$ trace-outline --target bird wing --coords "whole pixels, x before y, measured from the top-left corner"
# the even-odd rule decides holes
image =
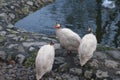
[[[71,30],[66,28],[67,29],[63,29],[63,33],[65,37],[66,35],[66,41],[67,39],[68,43],[74,46],[76,46],[73,44],[80,44],[81,39],[79,35]]]
[[[80,50],[81,53],[85,55],[90,55],[96,50],[97,42],[96,37],[92,34],[88,34],[86,35],[85,35],[81,41]]]

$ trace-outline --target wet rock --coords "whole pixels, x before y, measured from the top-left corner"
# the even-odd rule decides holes
[[[0,59],[5,60],[7,55],[5,52],[6,51],[0,51]]]
[[[115,59],[116,59],[120,60],[120,51],[114,50],[110,50],[105,52],[107,52],[107,54],[108,54]]]
[[[25,56],[21,54],[18,54],[16,57],[16,59],[17,63],[22,64],[24,62],[25,58]]]
[[[97,70],[96,75],[98,78],[104,78],[109,77],[107,70],[106,72],[99,70]]]
[[[50,3],[54,1],[52,0],[42,0],[42,2],[46,3]]]
[[[27,1],[27,4],[33,6],[33,2],[31,1]]]
[[[89,70],[85,71],[84,75],[85,77],[86,78],[91,79],[93,71],[92,70],[88,71]]]
[[[82,70],[78,68],[72,68],[68,71],[72,74],[77,75],[81,75],[82,74]]]
[[[6,27],[11,28],[13,28],[15,26],[11,24],[7,24],[9,25]]]
[[[105,60],[105,66],[109,68],[113,68],[113,69],[118,67],[118,63],[114,61],[110,60]]]

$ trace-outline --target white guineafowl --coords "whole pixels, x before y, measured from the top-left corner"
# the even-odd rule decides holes
[[[91,57],[92,57],[95,50],[96,50],[97,44],[97,40],[95,35],[93,34],[91,29],[90,28],[88,29],[89,33],[84,36],[81,41],[81,43],[78,49],[79,56],[80,62],[81,67],[82,66],[86,64],[89,59],[91,59]]]
[[[61,28],[61,25],[60,24],[56,24],[55,29],[56,27],[56,35],[58,39],[60,42],[61,46],[65,48],[68,52],[69,53],[71,53],[72,50],[77,50],[80,44],[81,39],[79,35],[71,30],[72,29],[66,28]]]
[[[43,46],[39,49],[36,59],[35,63],[36,71],[36,78],[37,80],[41,79],[44,74],[51,71],[53,65],[55,53],[54,45],[51,41],[51,43]]]

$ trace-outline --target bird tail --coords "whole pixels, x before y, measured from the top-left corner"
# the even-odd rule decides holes
[[[39,80],[42,78],[42,75],[40,75],[36,74],[36,79]]]
[[[88,60],[90,60],[91,56],[83,56],[85,57],[81,57],[80,60],[80,65],[83,66],[87,63]]]

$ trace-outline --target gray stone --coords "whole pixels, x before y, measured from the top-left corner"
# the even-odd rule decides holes
[[[0,16],[2,18],[7,19],[7,14],[5,13],[1,13]]]
[[[52,78],[48,78],[48,80],[55,80]]]
[[[9,13],[9,16],[13,19],[15,19],[15,14],[11,13]]]
[[[34,47],[30,47],[29,50],[30,51],[34,51],[36,49]]]
[[[110,60],[105,60],[105,66],[109,68],[117,68],[118,67],[118,63],[114,61]]]
[[[84,75],[85,77],[86,78],[91,79],[93,71],[91,70],[89,71],[85,71]]]
[[[0,30],[4,29],[3,28],[0,24]]]
[[[35,46],[42,46],[48,43],[44,42],[24,42],[22,43],[24,47],[28,47]]]
[[[4,52],[6,51],[0,51],[0,57],[3,61],[4,60],[6,59],[6,55],[8,55]]]
[[[18,54],[16,57],[16,61],[20,64],[22,64],[24,62],[25,58],[25,56],[21,54]]]
[[[59,69],[60,72],[64,72],[64,71],[68,70],[69,65],[67,63],[63,63],[65,64],[60,65],[58,69]]]
[[[33,2],[31,1],[27,1],[27,4],[33,6]]]
[[[107,57],[106,53],[102,52],[95,52],[93,56],[93,58],[102,59],[106,59]]]
[[[6,27],[11,28],[13,28],[15,26],[11,24],[7,24],[9,25]]]
[[[0,76],[0,80],[6,80],[4,76]]]
[[[110,51],[106,51],[107,53],[108,54],[115,59],[116,59],[120,60],[120,51],[112,50],[108,50]]]
[[[16,31],[11,29],[5,29],[8,31],[14,34],[20,33]]]
[[[2,3],[2,5],[7,6],[9,4],[5,3]]]
[[[109,77],[108,72],[100,71],[102,70],[97,70],[96,75],[98,78],[104,78]]]
[[[63,64],[65,61],[66,60],[62,57],[55,57],[55,64]]]
[[[18,51],[19,52],[20,52],[24,53],[25,51],[24,47],[21,45],[20,45],[17,47]]]
[[[75,76],[68,74],[63,74],[62,77],[63,80],[78,80],[80,79],[76,76]]]
[[[0,31],[0,35],[5,36],[7,32],[5,31]]]
[[[17,44],[11,44],[6,48],[12,49],[10,48],[16,47],[19,45]]]
[[[41,37],[41,39],[49,40],[50,41],[57,42],[55,39],[46,37],[42,36],[44,37]]]
[[[19,39],[19,37],[13,37],[12,39],[16,41],[20,40]]]
[[[89,63],[91,67],[99,68],[97,67],[99,67],[98,63],[100,62],[96,59],[93,59],[92,62]]]
[[[12,6],[11,5],[11,9],[14,9],[16,7]]]
[[[61,47],[59,43],[55,43],[55,45],[54,43],[55,49],[61,49]]]
[[[16,35],[14,34],[8,34],[7,37],[13,38],[11,37],[16,37]]]
[[[77,75],[81,75],[82,74],[82,70],[78,68],[71,68],[69,72],[72,74]]]
[[[119,75],[120,75],[120,71],[116,71],[116,74]]]
[[[6,37],[5,36],[1,36],[0,34],[0,43],[2,43],[6,41]]]
[[[28,42],[33,41],[34,41],[34,39],[28,39],[25,41],[30,41]]]
[[[20,41],[25,41],[25,39],[21,37],[19,40]]]

